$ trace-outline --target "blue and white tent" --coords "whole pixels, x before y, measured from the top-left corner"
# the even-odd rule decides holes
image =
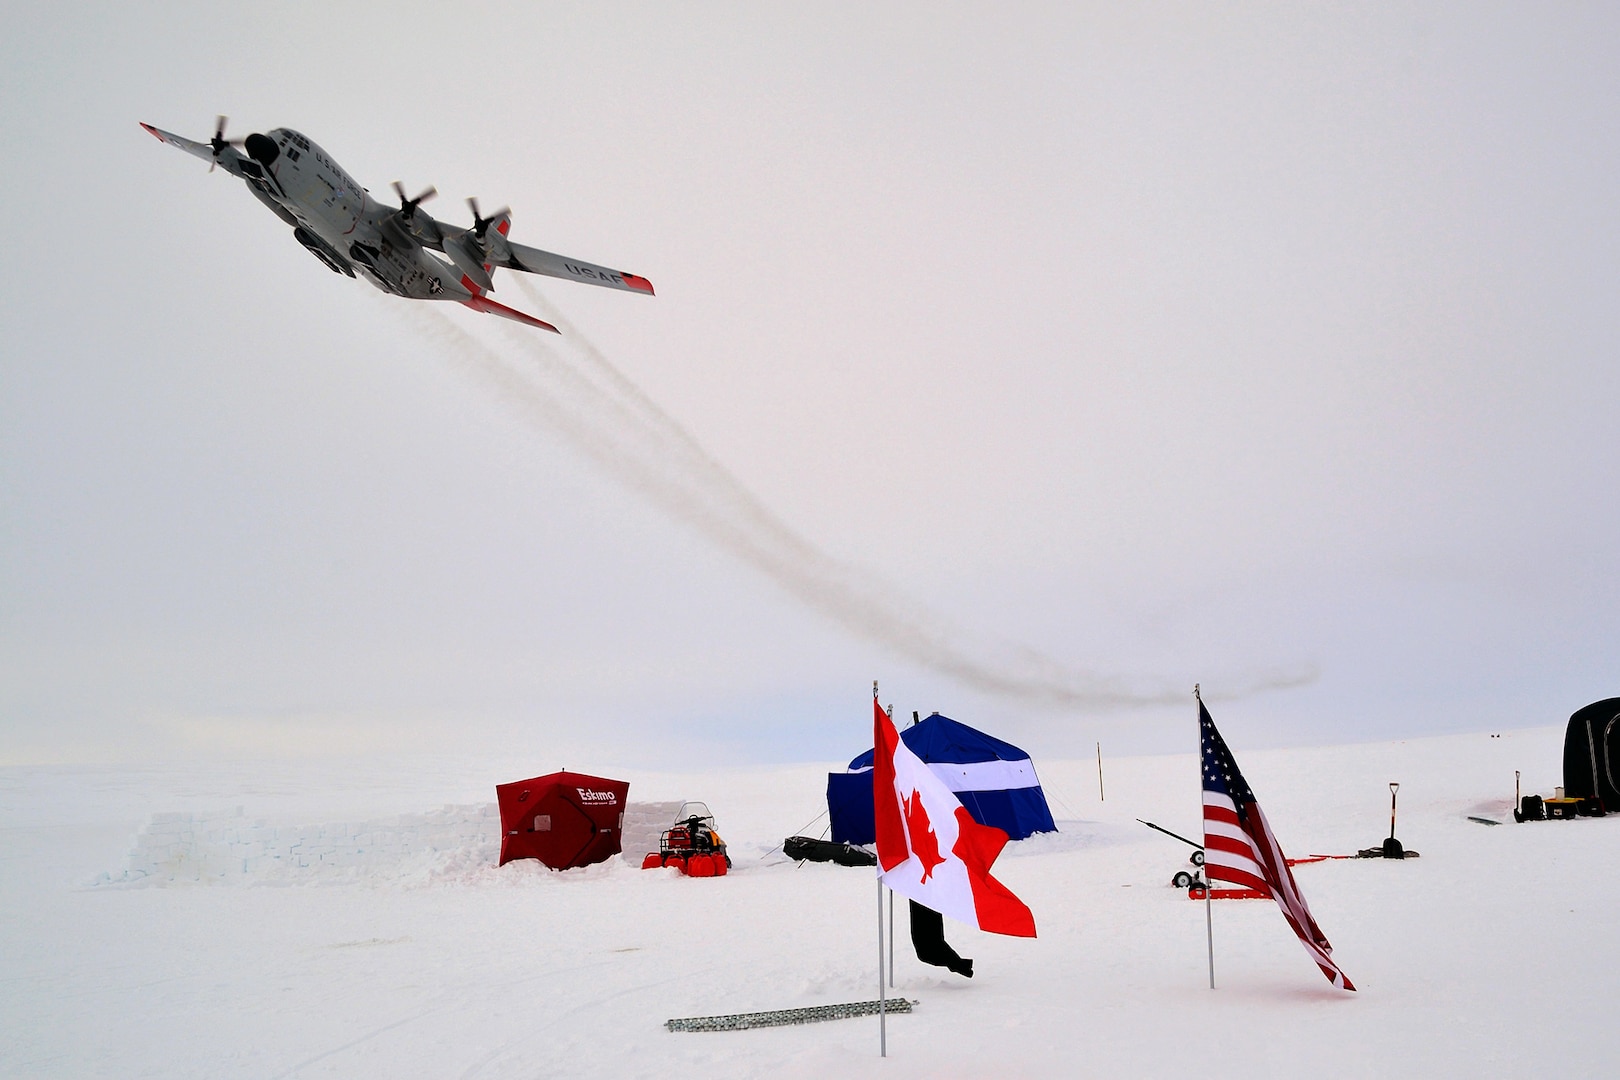
[[[1013,841],[1038,833],[1057,831],[1029,754],[1017,747],[937,713],[899,733],[906,744],[949,787],[977,822],[1003,829]],[[829,773],[827,795],[833,841],[867,845],[875,841],[872,784],[873,753],[870,749],[850,762],[848,773]]]

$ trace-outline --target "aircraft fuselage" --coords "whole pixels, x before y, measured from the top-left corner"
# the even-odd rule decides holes
[[[464,301],[475,294],[460,282],[461,272],[436,257],[401,226],[397,209],[379,203],[322,148],[294,129],[280,128],[249,138],[248,155],[260,164],[264,176],[244,178],[260,197],[285,210],[304,234],[297,237],[330,267],[332,254],[382,291],[410,298]],[[316,237],[330,251],[324,252],[309,240]]]

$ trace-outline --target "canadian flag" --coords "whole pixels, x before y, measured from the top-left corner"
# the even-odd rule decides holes
[[[902,742],[891,720],[874,699],[874,811],[879,877],[890,889],[944,915],[989,932],[1035,938],[1035,921],[1029,908],[988,872],[1009,838],[1003,830],[977,823],[940,779]]]

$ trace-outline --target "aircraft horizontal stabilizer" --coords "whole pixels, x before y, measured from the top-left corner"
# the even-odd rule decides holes
[[[558,328],[548,323],[494,301],[485,296],[474,296],[460,302],[476,311],[497,315],[528,325],[561,334]]]

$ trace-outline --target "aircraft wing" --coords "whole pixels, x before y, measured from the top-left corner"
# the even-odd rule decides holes
[[[512,242],[506,236],[511,217],[509,210],[502,210],[486,221],[483,233],[442,223],[420,209],[414,209],[411,217],[400,226],[425,247],[445,253],[475,284],[486,290],[492,288],[487,271],[498,267],[651,295],[655,292],[652,285],[646,278]]]
[[[211,144],[204,142],[196,142],[162,130],[141,121],[141,127],[162,142],[180,149],[205,161],[213,163],[215,158]]]
[[[492,252],[492,264],[510,269],[652,295],[654,291],[650,281],[637,275],[600,266],[508,241],[505,246],[510,250],[500,253]]]

